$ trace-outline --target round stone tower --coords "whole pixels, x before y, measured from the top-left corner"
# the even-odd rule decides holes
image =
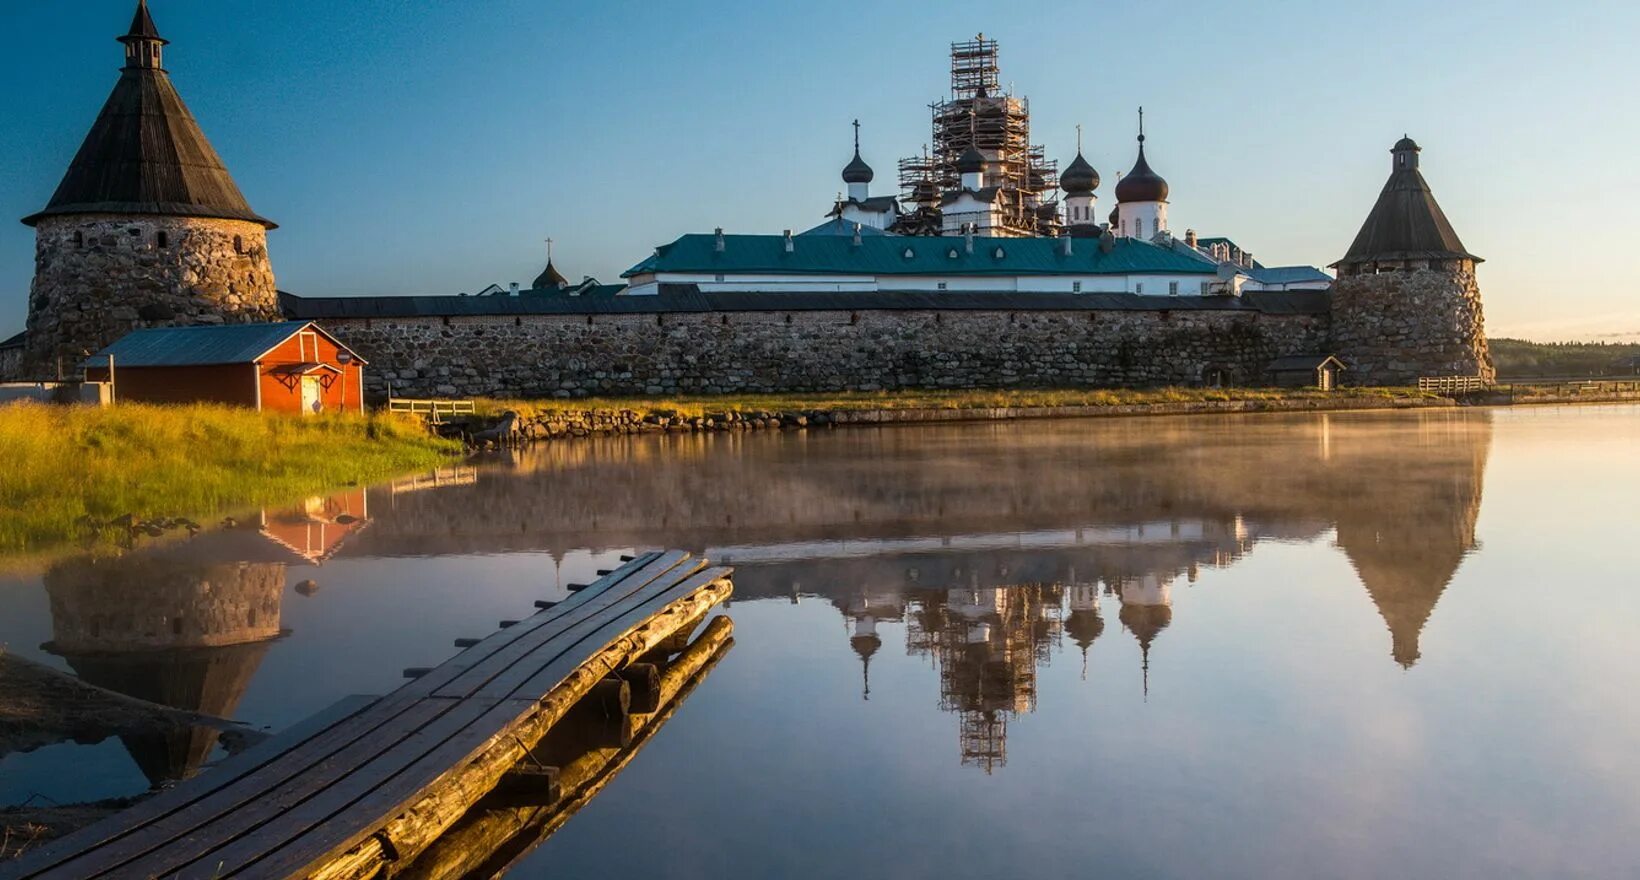
[[[267,254],[266,233],[276,225],[253,212],[161,66],[165,41],[159,34],[144,0],[140,0],[129,33],[120,37],[126,61],[117,84],[46,208],[22,221],[37,230],[36,271],[30,296],[25,368],[39,379],[74,373],[85,357],[138,327],[279,320],[274,274]]]
[[[1485,333],[1476,266],[1482,260],[1466,250],[1440,208],[1419,169],[1419,146],[1406,136],[1392,148],[1393,172],[1345,258],[1334,264],[1338,277],[1331,294],[1331,335],[1334,348],[1350,369],[1345,379],[1357,385],[1412,385],[1421,377],[1478,376],[1489,382],[1496,377]]]

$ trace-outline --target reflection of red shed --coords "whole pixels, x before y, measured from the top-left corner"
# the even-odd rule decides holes
[[[363,411],[363,360],[311,321],[277,323],[158,328],[134,331],[90,358],[85,365],[87,380],[113,382],[116,401],[163,403],[211,402],[248,406],[267,411],[314,413],[324,411]]]

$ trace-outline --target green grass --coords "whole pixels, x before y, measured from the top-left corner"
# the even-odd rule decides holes
[[[1162,388],[1158,389],[1040,389],[852,392],[827,394],[766,394],[674,397],[668,398],[592,398],[537,400],[483,399],[476,402],[479,413],[489,417],[509,409],[526,418],[554,412],[581,412],[593,410],[627,410],[689,418],[724,412],[831,412],[902,409],[960,409],[1014,407],[1101,406],[1216,401],[1330,400],[1416,398],[1436,396],[1408,388],[1349,388],[1327,393],[1315,389],[1199,388]]]
[[[209,405],[170,407],[134,405],[100,408],[14,404],[0,407],[0,556],[34,553],[57,544],[96,535],[109,521],[131,513],[135,518],[180,517],[200,519],[251,506],[281,503],[346,485],[372,482],[433,465],[459,449],[458,445],[428,436],[420,423],[384,416],[331,415],[304,418]]]

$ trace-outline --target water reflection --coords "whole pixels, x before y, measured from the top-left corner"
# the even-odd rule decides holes
[[[358,489],[328,497],[310,499],[293,508],[262,511],[248,517],[230,518],[223,527],[183,540],[165,542],[113,557],[92,556],[69,559],[52,565],[41,578],[50,601],[52,639],[41,648],[61,658],[85,682],[148,702],[220,718],[232,718],[272,643],[290,633],[280,627],[284,591],[289,567],[320,565],[369,523],[366,492]],[[149,783],[156,787],[195,775],[211,756],[220,736],[217,727],[191,726],[119,735],[122,743]]]

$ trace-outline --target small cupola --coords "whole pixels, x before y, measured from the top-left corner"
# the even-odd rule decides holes
[[[129,69],[159,69],[163,68],[162,49],[169,42],[161,37],[147,6],[146,0],[139,0],[132,24],[127,34],[117,38],[125,47],[125,67]]]
[[[854,128],[854,152],[851,160],[842,171],[842,179],[848,187],[850,198],[860,202],[869,197],[869,184],[874,180],[874,170],[861,158],[859,135],[860,124],[856,119],[853,124]]]
[[[1394,170],[1417,169],[1419,164],[1418,155],[1422,149],[1408,136],[1404,135],[1392,148],[1392,154],[1394,158]]]

